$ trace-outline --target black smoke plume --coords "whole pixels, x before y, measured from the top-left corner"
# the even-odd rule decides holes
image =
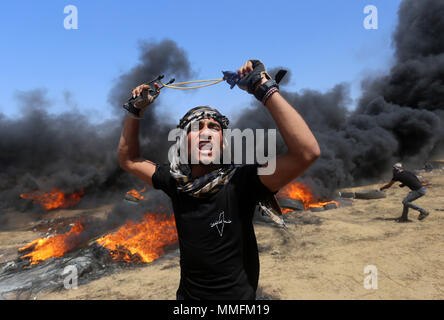
[[[30,200],[21,199],[20,194],[39,190],[46,192],[56,187],[67,193],[84,190],[85,194],[80,205],[97,204],[103,201],[116,203],[121,202],[126,191],[143,184],[119,168],[116,154],[124,112],[121,106],[130,96],[131,89],[163,73],[178,77],[187,77],[193,74],[187,56],[173,41],[165,40],[160,42],[144,42],[140,44],[140,54],[138,64],[128,72],[119,77],[109,95],[109,103],[116,111],[116,118],[97,125],[92,123],[86,115],[75,112],[67,112],[57,115],[51,114],[48,109],[53,104],[48,97],[45,89],[39,89],[17,93],[18,110],[16,118],[8,118],[0,114],[0,204],[0,210],[14,208],[23,211],[42,211],[41,207]],[[157,116],[155,110],[157,105],[163,102],[161,95],[146,113],[141,134],[141,149],[145,157],[155,161],[164,162],[167,158],[168,145],[165,140],[168,131],[172,126],[168,121]],[[64,92],[66,102],[72,101],[71,94]]]

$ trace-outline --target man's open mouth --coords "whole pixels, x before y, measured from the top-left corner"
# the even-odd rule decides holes
[[[213,147],[212,143],[208,141],[203,141],[199,142],[199,150],[202,151],[211,151]]]

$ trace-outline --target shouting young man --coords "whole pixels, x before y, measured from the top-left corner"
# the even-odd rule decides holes
[[[393,165],[393,176],[391,181],[387,184],[380,188],[381,191],[390,188],[396,181],[401,182],[400,187],[406,186],[410,188],[410,193],[402,200],[403,208],[402,215],[398,218],[398,222],[408,222],[408,213],[409,207],[420,212],[418,219],[422,220],[430,214],[425,210],[412,202],[425,195],[426,189],[415,174],[411,172],[404,169],[401,163],[397,163]]]
[[[169,152],[170,165],[159,165],[144,159],[140,158],[138,137],[139,129],[139,120],[148,106],[159,95],[159,90],[154,91],[147,85],[141,85],[132,90],[133,97],[143,95],[145,102],[137,105],[126,118],[118,150],[119,163],[122,168],[157,189],[161,189],[171,198],[174,212],[179,240],[181,274],[179,287],[177,291],[177,299],[255,299],[259,276],[259,262],[257,246],[252,220],[256,205],[271,206],[268,200],[282,187],[303,173],[320,155],[318,143],[306,123],[294,108],[280,95],[278,85],[272,80],[259,60],[249,60],[237,71],[240,78],[238,86],[253,95],[263,103],[275,121],[288,149],[286,153],[274,159],[275,170],[270,174],[258,175],[258,165],[243,165],[221,164],[220,157],[226,146],[222,130],[226,128],[229,120],[212,107],[196,107],[187,112],[180,122],[178,127],[185,132],[184,138],[187,143],[187,155],[180,154],[181,146],[184,142],[180,138]],[[197,161],[190,161],[193,154]]]

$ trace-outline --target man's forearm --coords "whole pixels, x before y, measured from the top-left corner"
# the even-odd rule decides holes
[[[123,167],[127,166],[128,161],[134,160],[140,156],[139,141],[139,131],[140,121],[129,116],[126,116],[119,144],[118,151],[119,164]]]
[[[290,154],[301,160],[311,162],[317,159],[321,153],[316,139],[303,119],[295,109],[281,96],[279,92],[275,92],[266,102],[266,106],[276,123]]]
[[[391,182],[390,182],[382,187],[381,186],[380,191],[390,188],[394,183],[392,180]]]

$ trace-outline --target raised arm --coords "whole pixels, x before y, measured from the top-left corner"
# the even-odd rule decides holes
[[[140,157],[139,132],[140,120],[127,115],[124,122],[124,125],[120,139],[118,149],[118,158],[120,167],[126,171],[134,175],[151,186],[152,186],[152,177],[155,171],[156,165],[150,161]],[[138,96],[145,90],[149,89],[149,85],[140,85],[132,91],[133,97]],[[145,108],[149,105],[148,103]]]
[[[265,186],[271,191],[277,191],[300,175],[316,160],[320,157],[320,149],[316,139],[303,119],[295,109],[281,96],[279,92],[275,92],[266,100],[265,105],[268,110],[275,121],[280,132],[288,149],[286,153],[276,158],[276,168],[273,174],[267,175],[260,175],[260,179]],[[250,59],[244,65],[238,72],[242,76],[250,73],[254,70]],[[267,79],[263,77],[255,86],[256,91],[261,84],[265,83]]]
[[[277,191],[300,175],[314,163],[320,156],[320,149],[316,140],[311,131],[303,119],[295,109],[281,96],[279,92],[275,92],[266,102],[266,106],[276,123],[279,130],[288,149],[286,153],[276,158],[276,169],[273,175],[260,175],[261,182],[272,191]]]

